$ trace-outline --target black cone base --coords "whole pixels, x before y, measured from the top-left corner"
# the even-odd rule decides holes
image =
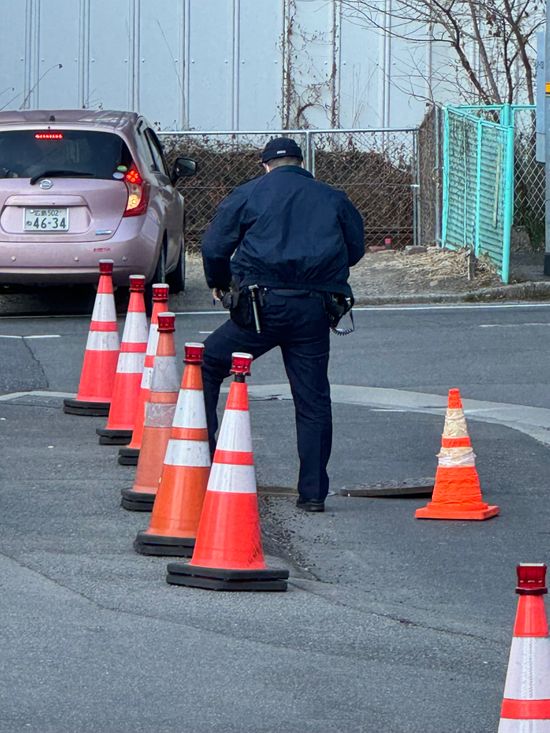
[[[141,554],[163,556],[186,557],[191,557],[195,543],[195,538],[170,537],[150,534],[146,532],[140,531],[137,535],[134,544],[135,551]]]
[[[88,416],[108,416],[110,407],[110,403],[100,402],[91,402],[74,399],[65,399],[63,402],[63,409],[64,413],[69,414]]]
[[[130,511],[152,511],[153,506],[156,495],[151,493],[138,492],[131,489],[123,489],[121,492],[122,497],[121,502],[122,507]]]
[[[170,563],[167,567],[166,583],[213,590],[240,591],[287,591],[288,571],[281,569],[247,570],[233,570],[194,566],[187,563]]]
[[[123,447],[119,449],[118,463],[121,465],[128,465],[137,466],[139,455],[140,449]]]
[[[132,431],[124,430],[118,430],[102,428],[96,428],[96,434],[100,436],[99,443],[102,445],[126,445],[131,441],[132,435]]]

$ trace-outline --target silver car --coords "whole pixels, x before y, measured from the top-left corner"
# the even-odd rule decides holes
[[[196,163],[188,158],[178,158],[169,172],[158,136],[146,119],[137,113],[110,111],[71,110],[0,112],[0,285],[38,285],[96,283],[99,259],[114,259],[114,285],[127,286],[129,274],[143,274],[149,282],[169,282],[173,293],[183,290],[185,279],[184,199],[174,186],[178,179],[195,173]]]

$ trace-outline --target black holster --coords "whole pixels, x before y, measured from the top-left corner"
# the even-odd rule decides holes
[[[346,296],[340,293],[324,293],[325,310],[329,320],[329,324],[331,328],[336,328],[343,317],[347,313],[352,309],[354,302],[354,295]]]
[[[254,327],[254,316],[252,308],[252,301],[250,291],[248,287],[241,287],[238,278],[231,281],[230,290],[222,296],[222,305],[229,310],[231,319],[241,328],[248,329]]]

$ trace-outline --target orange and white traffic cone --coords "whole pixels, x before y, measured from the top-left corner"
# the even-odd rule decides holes
[[[169,294],[169,284],[154,284],[152,288],[152,298],[153,304],[143,372],[134,421],[134,428],[130,444],[119,449],[119,456],[118,461],[120,465],[137,465],[143,432],[145,405],[149,398],[152,374],[158,341],[158,313],[166,312]]]
[[[420,519],[475,520],[483,520],[496,516],[499,512],[499,506],[485,504],[483,499],[477,470],[475,464],[475,456],[468,433],[459,389],[449,389],[448,403],[443,434],[441,451],[438,455],[438,465],[431,502],[416,511],[415,517]]]
[[[210,456],[201,370],[204,348],[203,344],[185,343],[185,368],[159,485],[148,530],[138,533],[134,545],[135,550],[142,554],[152,555],[191,556],[193,549],[210,471]]]
[[[82,367],[78,391],[76,398],[64,400],[64,412],[70,414],[96,416],[106,416],[109,412],[120,348],[112,280],[113,260],[99,260],[99,271],[100,275]]]
[[[287,587],[288,570],[266,568],[262,547],[248,405],[248,394],[245,376],[250,374],[252,355],[234,353],[231,372],[236,376],[230,388],[207,488],[193,555],[190,562],[168,564],[167,583],[217,590],[286,591]]]
[[[548,733],[550,729],[550,641],[543,595],[547,593],[545,564],[519,564],[517,568],[518,584],[516,591],[519,596],[500,718],[498,733]]]
[[[106,427],[96,429],[96,433],[100,436],[99,443],[103,445],[118,445],[128,443],[131,439],[144,365],[148,331],[144,300],[145,278],[141,275],[131,275],[130,280],[130,297],[116,373],[110,409]]]
[[[170,434],[179,391],[179,381],[174,340],[175,318],[174,313],[160,313],[158,317],[158,327],[159,339],[152,377],[150,397],[145,407],[145,421],[142,444],[138,461],[135,481],[132,488],[122,490],[121,507],[131,511],[148,511],[152,509],[158,487]]]

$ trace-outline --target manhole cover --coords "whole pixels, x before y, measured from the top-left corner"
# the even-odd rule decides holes
[[[345,487],[339,490],[339,496],[355,497],[420,497],[431,496],[434,488],[434,477],[429,478],[409,479],[398,481],[391,481],[374,483],[369,485],[360,485],[352,487]]]

